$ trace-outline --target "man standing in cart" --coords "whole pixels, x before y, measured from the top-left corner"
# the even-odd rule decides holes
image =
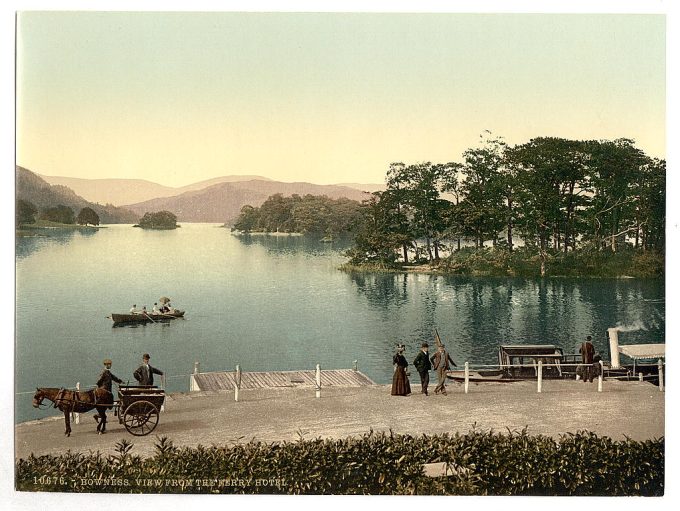
[[[163,376],[163,371],[153,367],[149,364],[150,356],[148,353],[145,353],[142,358],[143,358],[142,366],[141,364],[138,369],[134,371],[133,376],[138,381],[140,385],[149,386],[153,386],[154,382],[153,373]]]

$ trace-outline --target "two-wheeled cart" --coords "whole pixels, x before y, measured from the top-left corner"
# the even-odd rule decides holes
[[[115,413],[128,432],[136,436],[145,436],[152,432],[158,424],[160,411],[165,399],[165,391],[154,386],[141,386],[139,385],[131,386],[119,385],[118,395],[119,399],[115,407]]]

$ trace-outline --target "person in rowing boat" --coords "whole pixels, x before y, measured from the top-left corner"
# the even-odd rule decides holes
[[[140,385],[149,386],[153,386],[154,379],[152,374],[157,374],[163,376],[164,372],[149,365],[150,356],[147,352],[143,356],[142,366],[141,364],[138,369],[134,371],[133,376],[138,381]]]
[[[158,304],[156,303],[155,302],[152,310],[152,314],[156,315],[161,313],[161,312],[158,308]]]
[[[133,304],[133,305],[130,310],[130,314],[139,314],[139,310],[137,308],[136,304]]]

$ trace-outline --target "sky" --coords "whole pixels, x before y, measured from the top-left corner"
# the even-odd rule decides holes
[[[591,139],[632,138],[649,156],[665,158],[666,48],[666,18],[660,14],[255,13],[235,12],[24,12],[17,17],[16,106],[16,163],[41,174],[86,178],[141,178],[171,186],[180,186],[222,175],[255,174],[283,181],[382,183],[390,162],[460,161],[464,150],[477,146],[485,129],[515,145],[539,136]]]

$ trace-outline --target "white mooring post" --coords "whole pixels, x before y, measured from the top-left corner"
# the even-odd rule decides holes
[[[353,371],[357,372],[358,370],[358,360],[354,360],[353,363]]]
[[[165,372],[162,376],[161,374],[161,390],[164,390],[166,386],[166,379]],[[162,404],[161,405],[160,412],[164,412],[165,410],[165,399],[164,399]]]
[[[200,372],[200,364],[197,360],[194,363],[193,373],[189,376],[189,390],[192,391],[196,391],[200,390],[195,376],[199,374]]]
[[[318,363],[316,366],[316,398],[320,398],[321,392],[321,373],[320,366]]]
[[[468,393],[469,389],[469,363],[467,360],[464,365],[464,373],[465,377],[464,384],[464,390],[466,394]]]
[[[598,392],[602,392],[603,390],[603,377],[604,373],[603,368],[603,363],[600,359],[599,364],[600,368],[598,378]]]
[[[241,383],[241,370],[240,365],[236,365],[235,383],[234,388],[234,397],[236,402],[240,401],[239,400],[239,394]]]
[[[659,389],[662,393],[664,390],[664,380],[663,363],[661,359],[658,359],[657,365],[658,364],[659,385]]]
[[[639,372],[638,375],[638,380],[641,382],[643,382],[644,378],[644,376],[642,372]]]
[[[74,416],[74,423],[76,424],[80,424],[80,413],[75,413]],[[77,382],[76,385],[76,391],[79,392],[80,390],[80,382]]]
[[[539,359],[538,363],[538,367],[537,388],[537,392],[540,393],[542,392],[542,386],[543,366],[543,361]]]

